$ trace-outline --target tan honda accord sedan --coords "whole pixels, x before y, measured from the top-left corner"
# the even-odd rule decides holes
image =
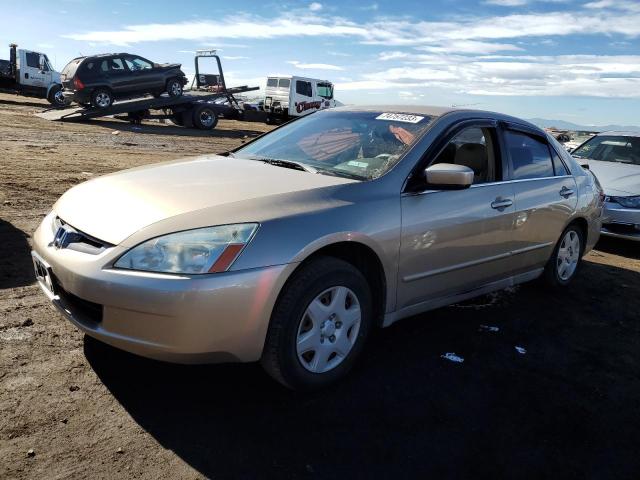
[[[602,193],[593,176],[577,164],[554,139],[527,122],[496,113],[423,107],[344,107],[319,112],[284,125],[232,152],[137,168],[93,179],[68,190],[57,202],[34,234],[33,257],[36,274],[43,291],[68,320],[87,334],[123,350],[161,360],[186,363],[233,361],[260,361],[270,375],[291,388],[308,389],[322,387],[344,376],[357,360],[372,328],[389,325],[402,318],[540,277],[559,291],[576,275],[583,255],[597,242],[601,225]]]

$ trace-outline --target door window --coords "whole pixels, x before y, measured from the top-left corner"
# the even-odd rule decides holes
[[[312,87],[310,82],[297,80],[299,81],[296,81],[296,93],[303,96],[312,97]]]
[[[318,83],[317,86],[317,91],[319,96],[324,98],[327,99],[332,99],[333,97],[333,88],[332,84],[328,83]]]
[[[501,168],[496,168],[500,163],[495,160],[500,157],[496,153],[495,146],[497,143],[493,140],[496,138],[495,129],[486,127],[469,127],[460,132],[452,138],[440,153],[433,163],[446,163],[462,165],[469,167],[474,171],[474,179],[473,184],[478,184],[494,182],[501,180]]]
[[[111,59],[107,59],[102,62],[101,66],[101,70],[104,72],[116,73],[125,71],[125,68],[123,60],[119,58],[113,58]]]
[[[554,173],[553,163],[548,144],[544,142],[524,133],[507,130],[505,132],[505,139],[510,158],[512,163],[514,180],[525,179],[553,177]]]
[[[134,71],[144,70],[153,68],[153,66],[150,62],[139,57],[126,57],[125,61],[129,70]]]
[[[40,64],[40,54],[32,52],[26,52],[26,62],[28,67],[35,68],[39,68]]]

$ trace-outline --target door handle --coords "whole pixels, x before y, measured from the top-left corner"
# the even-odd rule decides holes
[[[559,193],[561,197],[567,198],[574,194],[575,193],[574,190],[565,186],[563,186]]]
[[[513,205],[513,201],[509,199],[498,197],[496,200],[491,203],[491,208],[496,209],[501,211],[508,207],[512,206]]]

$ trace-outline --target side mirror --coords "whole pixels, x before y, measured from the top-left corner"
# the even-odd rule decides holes
[[[474,171],[469,167],[462,165],[443,163],[439,163],[431,166],[425,169],[424,173],[427,184],[437,188],[460,189],[467,188],[472,185],[474,178]]]

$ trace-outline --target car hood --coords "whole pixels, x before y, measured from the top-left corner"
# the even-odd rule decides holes
[[[283,201],[276,195],[305,191],[338,185],[358,182],[354,180],[277,167],[257,161],[217,156],[204,156],[199,158],[146,166],[107,175],[85,182],[67,191],[54,206],[55,213],[68,224],[94,237],[112,244],[118,244],[139,230],[154,223],[197,210],[209,209],[249,200],[258,200],[263,203]]]
[[[181,64],[173,63],[167,63],[163,64],[155,64],[157,68],[170,69],[172,69],[177,68],[177,69],[181,68]]]
[[[604,161],[588,160],[589,169],[596,175],[602,186],[606,195],[640,195],[640,165]],[[584,162],[583,158],[578,160]]]

